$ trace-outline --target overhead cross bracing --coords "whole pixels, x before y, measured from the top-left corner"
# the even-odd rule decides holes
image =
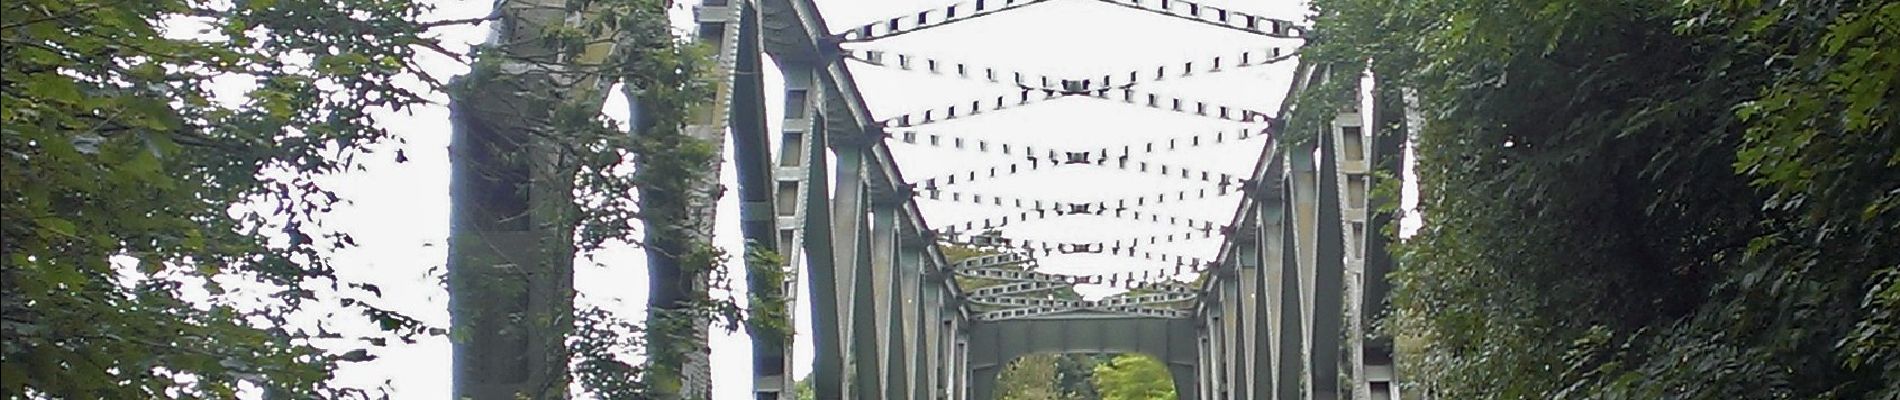
[[[1390,169],[1397,142],[1376,139],[1367,128],[1402,119],[1389,98],[1370,99],[1374,111],[1346,106],[1333,121],[1291,126],[1286,98],[1331,78],[1356,95],[1354,70],[1306,65],[1293,56],[1306,31],[1301,4],[1260,1],[1067,0],[977,1],[952,4],[832,0],[709,0],[706,9],[741,9],[758,16],[756,34],[737,41],[761,43],[783,76],[782,120],[770,140],[734,140],[735,147],[775,145],[769,156],[741,158],[740,168],[765,172],[764,179],[740,179],[747,198],[740,213],[771,228],[747,231],[747,238],[776,244],[811,292],[797,301],[811,310],[814,389],[820,398],[964,399],[993,397],[996,374],[1014,357],[1037,352],[1138,352],[1166,362],[1181,398],[1380,398],[1395,395],[1386,343],[1364,340],[1364,316],[1376,312],[1383,285],[1378,213],[1371,212],[1373,169]],[[792,377],[781,367],[757,375],[759,398],[778,398]],[[758,115],[735,99],[733,115]]]
[[[915,13],[903,12],[898,36],[886,35],[889,19],[871,28],[871,36],[846,32],[841,50],[871,113],[881,125],[897,162],[913,186],[925,221],[931,221],[938,237],[956,243],[1037,256],[1038,271],[1075,276],[1083,296],[1099,300],[1141,281],[1192,280],[1208,268],[1255,158],[1280,124],[1275,114],[1291,80],[1298,39],[1177,21],[1154,13],[1098,1],[996,2],[929,7],[918,26]],[[1266,12],[1242,12],[1200,3],[1169,3],[1170,7],[1191,7],[1212,18],[1224,12],[1234,22],[1248,17],[1267,22]],[[1131,26],[1167,26],[1153,34],[1118,33]],[[1067,56],[1048,49],[1074,48]],[[1019,48],[1034,49],[1030,54],[1011,54]]]

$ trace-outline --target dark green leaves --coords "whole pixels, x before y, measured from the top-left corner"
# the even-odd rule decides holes
[[[338,199],[310,178],[350,168],[352,155],[389,136],[364,110],[403,107],[420,101],[418,94],[390,83],[423,75],[412,62],[415,45],[433,43],[414,19],[425,7],[409,0],[254,1],[233,5],[199,1],[25,0],[5,2],[0,17],[0,156],[0,294],[1,333],[9,344],[0,349],[0,397],[105,398],[225,398],[244,382],[266,382],[294,397],[336,397],[359,393],[325,384],[334,367],[285,317],[310,296],[285,296],[260,304],[238,304],[215,279],[253,279],[281,286],[286,293],[310,293],[300,285],[335,282],[326,254],[351,243],[346,236],[330,235],[313,222]],[[420,325],[414,320],[392,319],[382,327],[400,332]],[[346,55],[312,65],[295,60],[333,54]],[[292,241],[272,243],[280,230]]]
[[[1426,128],[1412,134],[1425,226],[1403,245],[1389,333],[1395,336],[1411,379],[1447,398],[1729,399],[1734,398],[1888,398],[1900,396],[1892,282],[1900,261],[1900,128],[1895,85],[1900,7],[1891,2],[1840,0],[1773,2],[1694,0],[1678,4],[1632,1],[1321,0],[1316,40],[1307,57],[1340,66],[1369,62],[1375,75],[1416,91]]]

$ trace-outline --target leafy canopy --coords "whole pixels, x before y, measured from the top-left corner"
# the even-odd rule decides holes
[[[1424,128],[1413,131],[1424,226],[1402,249],[1387,332],[1397,337],[1408,383],[1443,398],[1731,399],[1736,398],[1900,398],[1900,289],[1900,114],[1900,6],[1892,2],[1847,0],[1754,1],[1388,0],[1315,0],[1320,15],[1307,58],[1334,66],[1370,66],[1384,96],[1398,98],[1406,87],[1417,101]]]
[[[1094,385],[1102,400],[1157,400],[1177,398],[1171,374],[1163,363],[1151,357],[1137,354],[1122,354],[1094,367]]]
[[[243,381],[262,382],[295,397],[333,397],[360,393],[325,384],[338,362],[368,358],[365,352],[325,353],[311,343],[338,334],[289,326],[286,318],[325,287],[343,290],[342,307],[361,312],[404,339],[424,332],[418,321],[364,304],[381,289],[337,280],[325,253],[355,244],[349,235],[325,230],[317,218],[340,200],[314,178],[355,168],[371,146],[391,137],[371,113],[404,110],[424,100],[401,82],[432,81],[414,62],[417,52],[438,47],[426,30],[457,21],[419,22],[428,7],[410,0],[294,0],[217,2],[189,0],[20,0],[6,2],[0,21],[0,159],[0,311],[0,361],[0,397],[105,398],[231,397]],[[261,304],[241,300],[220,284],[234,280],[267,283]]]

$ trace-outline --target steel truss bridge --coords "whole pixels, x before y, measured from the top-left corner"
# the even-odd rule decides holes
[[[708,0],[696,10],[702,40],[719,46],[735,72],[729,97],[745,238],[778,248],[809,283],[815,351],[813,382],[819,398],[994,399],[998,374],[1011,359],[1034,353],[1142,353],[1165,362],[1182,399],[1373,399],[1398,397],[1388,341],[1368,339],[1366,321],[1381,308],[1390,264],[1377,231],[1391,219],[1369,211],[1375,168],[1396,174],[1399,143],[1366,127],[1404,124],[1404,113],[1396,99],[1373,99],[1368,106],[1348,106],[1318,132],[1290,132],[1282,120],[1295,103],[1270,113],[1144,91],[1141,82],[1289,60],[1292,49],[1259,50],[1201,60],[1168,60],[1159,68],[1081,78],[1050,76],[849,46],[1018,10],[1053,0],[978,0],[902,15],[860,26],[829,27],[812,0]],[[1155,149],[1052,150],[951,137],[955,147],[1022,156],[1022,163],[917,179],[905,177],[891,147],[922,142],[942,148],[946,138],[911,128],[1069,97],[1086,97],[1241,123],[1234,140],[1266,136],[1251,175],[1238,175],[1138,161],[1138,155]],[[1066,214],[1108,215],[1182,225],[1221,242],[1214,255],[1152,254],[1139,249],[1159,237],[1088,243],[1041,241],[1004,237],[970,223],[933,229],[920,205],[924,201],[968,201],[1014,211],[1015,222]],[[1088,202],[1038,200],[950,191],[949,185],[1063,165],[1084,164],[1128,168],[1208,184],[1200,190]],[[903,115],[873,115],[849,64],[917,70],[1014,86],[991,98],[947,99],[946,106]],[[1169,18],[1273,38],[1298,39],[1305,31],[1294,23],[1186,1],[1152,0],[1095,0]],[[1028,266],[1050,254],[1101,253],[1173,263],[1173,275],[1202,276],[1190,283],[1161,278],[1170,274],[1070,275],[1037,272]],[[1220,222],[1161,217],[1143,208],[1151,203],[1232,195],[1232,219]],[[755,386],[759,399],[778,399],[791,385],[790,358],[784,352],[756,354]],[[761,54],[770,54],[785,81],[783,120],[774,141],[765,124]],[[1328,66],[1298,65],[1289,93],[1262,93],[1258,96],[1292,96],[1327,79],[1353,79],[1350,89],[1360,99],[1359,74],[1334,74]],[[1136,294],[1088,301],[1047,295],[1055,290],[1106,281],[1139,289]],[[946,242],[989,249],[992,254],[952,262],[944,252]],[[981,222],[985,228],[1011,223],[1009,216]],[[980,288],[962,287],[976,278],[992,284]],[[1312,140],[1281,140],[1296,133]]]
[[[977,0],[899,15],[860,26],[830,26],[813,0],[706,0],[695,9],[700,41],[716,46],[731,73],[719,99],[729,105],[728,130],[733,137],[744,238],[777,249],[810,287],[797,306],[812,309],[815,391],[823,399],[992,399],[1000,372],[1013,358],[1034,353],[1141,353],[1165,362],[1182,399],[1397,399],[1390,340],[1368,334],[1368,316],[1378,315],[1388,286],[1383,278],[1391,266],[1380,232],[1394,220],[1372,210],[1374,177],[1398,177],[1401,135],[1375,135],[1376,127],[1411,128],[1403,100],[1380,95],[1358,69],[1306,64],[1291,56],[1306,30],[1294,22],[1180,0]],[[1160,60],[1159,67],[1079,76],[1050,76],[860,45],[1059,1],[1096,2],[1292,45],[1190,60]],[[1187,138],[1159,138],[1145,144],[1080,143],[1061,149],[932,133],[922,127],[1069,98],[1082,98],[1233,123],[1233,130]],[[1337,78],[1354,99],[1329,123],[1293,128],[1283,121],[1299,105],[1288,99],[1277,110],[1256,110],[1147,91],[1148,82],[1274,63],[1296,64],[1287,92],[1251,94],[1289,99]],[[1113,199],[1048,200],[1004,193],[958,191],[971,182],[1056,169],[1090,166],[1165,177],[1195,185],[1191,189]],[[852,70],[894,68],[998,84],[995,97],[943,99],[945,105],[908,114],[874,115]],[[998,227],[1029,221],[1075,224],[1067,214],[1143,221],[1178,228],[1165,235],[1094,241],[1037,240],[998,234]],[[893,149],[906,146],[995,154],[1018,160],[1003,166],[960,165],[958,172],[922,177],[905,176]],[[1210,166],[1151,163],[1144,156],[1182,146],[1215,143],[1259,148],[1249,173],[1223,173]],[[754,382],[757,399],[786,398],[792,383],[790,346],[771,338],[758,338]],[[1038,262],[1076,253],[1115,257],[1158,267],[1148,273],[1058,274],[1035,269]],[[783,120],[768,130],[762,67],[768,54],[784,78]],[[1155,210],[1162,203],[1209,199],[1232,209],[1226,220],[1178,218]],[[1003,216],[975,221],[929,221],[924,211],[939,201],[991,207]],[[1133,288],[1129,294],[1092,300],[1053,295],[1081,284]],[[1156,244],[1191,239],[1218,241],[1217,251],[1204,254],[1172,254],[1153,250]],[[984,255],[953,260],[945,250],[953,246],[986,250]]]

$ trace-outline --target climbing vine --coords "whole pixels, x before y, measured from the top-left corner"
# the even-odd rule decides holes
[[[790,343],[794,332],[790,320],[792,313],[781,289],[790,279],[784,258],[775,251],[755,242],[748,242],[746,257],[748,289],[748,302],[750,310],[747,320],[751,335],[758,337],[777,337],[784,343]]]
[[[646,247],[650,264],[678,267],[653,269],[651,296],[666,297],[665,306],[649,309],[647,320],[639,324],[597,307],[582,307],[561,324],[572,325],[564,350],[579,390],[596,398],[678,397],[688,354],[706,348],[698,327],[715,314],[728,326],[737,326],[741,318],[737,299],[711,297],[711,289],[726,288],[726,254],[710,243],[710,210],[719,195],[714,174],[720,155],[720,143],[693,136],[685,127],[711,112],[715,78],[710,50],[694,44],[671,26],[667,15],[669,2],[658,0],[567,0],[563,9],[580,11],[534,34],[537,39],[524,42],[547,48],[569,89],[552,107],[546,133],[556,147],[554,159],[572,166],[558,169],[572,182],[572,249],[590,261],[598,251],[628,243]],[[507,76],[508,65],[521,65],[521,57],[509,55],[509,49],[493,48],[480,52],[472,76]],[[609,83],[619,82],[631,104],[631,125],[624,126],[603,116],[601,108]],[[631,360],[644,355],[644,366]]]

